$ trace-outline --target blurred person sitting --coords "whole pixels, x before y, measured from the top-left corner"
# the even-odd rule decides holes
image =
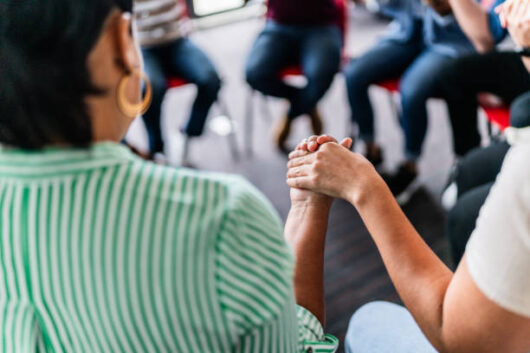
[[[290,104],[288,112],[275,129],[277,146],[282,152],[287,152],[286,141],[289,136],[293,119],[303,115],[309,115],[314,133],[319,135],[322,131],[322,120],[317,108],[317,104],[327,91],[339,69],[341,57],[341,46],[342,40],[339,26],[340,20],[335,0],[268,0],[267,22],[264,29],[255,42],[247,60],[246,69],[246,80],[252,88],[266,95],[287,99]],[[302,88],[295,87],[285,83],[280,76],[281,71],[289,66],[299,64],[308,83]]]
[[[497,143],[486,148],[473,151],[464,157],[457,166],[454,176],[454,186],[457,192],[458,200],[456,204],[449,213],[447,231],[454,263],[458,264],[462,257],[469,238],[473,230],[480,211],[500,170],[508,147],[507,143]],[[517,83],[526,82],[530,79],[530,54],[528,50],[525,56],[518,53],[493,53],[480,58],[463,59],[461,64],[457,64],[461,74],[466,75],[463,69],[470,70],[477,75],[471,80],[462,82],[454,82],[467,88],[466,84],[483,83],[484,87],[477,84],[476,88],[485,87],[501,90],[505,92],[510,90],[517,91]],[[508,26],[510,32],[519,48],[530,48],[530,8],[514,7],[517,2],[511,1],[498,9],[504,26]],[[523,96],[518,98],[511,109],[511,117],[510,126],[517,128],[530,127],[530,87],[527,87]],[[497,86],[493,84],[491,78],[485,78],[489,72],[481,73],[473,70],[472,61],[491,63],[490,67],[492,76],[498,81]],[[472,138],[472,133],[466,134],[462,130],[462,138]],[[471,99],[470,107],[476,101],[476,97],[467,97]],[[510,64],[509,66],[500,65],[501,63]],[[463,116],[460,118],[465,119],[470,117]],[[466,102],[459,102],[465,106]],[[510,130],[506,133],[510,136]]]
[[[132,0],[0,1],[0,145],[0,344],[2,352],[224,352],[334,352],[338,340],[323,333],[324,311],[322,280],[323,242],[330,201],[318,195],[295,193],[285,232],[291,246],[287,246],[279,217],[265,197],[240,177],[164,167],[138,158],[120,143],[134,119],[149,106],[151,90],[143,70],[132,19]],[[144,80],[146,98],[140,97]]]
[[[361,140],[366,144],[365,157],[377,166],[383,162],[383,152],[375,138],[374,115],[368,92],[370,85],[387,80],[401,77],[400,86],[402,113],[402,125],[405,138],[405,153],[406,161],[401,164],[395,174],[385,174],[385,179],[394,195],[398,195],[405,191],[418,175],[417,161],[421,154],[427,128],[427,99],[439,95],[440,87],[439,81],[445,73],[444,67],[463,55],[475,52],[479,48],[485,47],[482,37],[486,37],[491,44],[502,39],[506,35],[494,10],[485,11],[473,0],[457,0],[466,3],[467,7],[456,7],[446,1],[429,1],[427,6],[418,0],[395,0],[388,3],[382,10],[395,18],[390,32],[371,50],[359,58],[353,60],[345,70],[346,81],[353,120],[358,123]],[[474,28],[472,32],[468,30],[470,26]],[[456,151],[462,154],[468,151]]]
[[[161,126],[161,108],[168,87],[167,82],[169,77],[179,77],[197,86],[197,95],[186,123],[180,130],[186,137],[196,137],[202,134],[211,107],[216,100],[221,86],[221,81],[213,64],[203,51],[191,42],[187,37],[191,24],[188,18],[186,0],[134,0],[134,10],[138,31],[138,38],[141,46],[145,64],[145,69],[152,83],[153,91],[153,102],[150,108],[143,116],[149,139],[149,150],[151,157],[158,153],[164,153],[165,146]]]

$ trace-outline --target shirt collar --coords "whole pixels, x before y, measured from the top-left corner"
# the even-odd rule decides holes
[[[0,148],[0,176],[25,177],[34,177],[57,176],[85,171],[91,169],[104,167],[128,163],[136,159],[127,147],[117,143],[111,142],[96,143],[86,148],[77,148],[49,147],[36,151],[17,149],[5,147]]]

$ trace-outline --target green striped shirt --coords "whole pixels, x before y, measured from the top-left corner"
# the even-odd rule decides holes
[[[0,156],[0,352],[269,352],[334,352],[338,341],[325,333],[313,314],[295,304],[292,285],[293,267],[292,254],[283,239],[279,218],[267,200],[247,182],[238,177],[203,173],[154,165],[138,159],[122,146],[112,143],[102,143],[85,150],[52,148],[37,152],[2,149]]]

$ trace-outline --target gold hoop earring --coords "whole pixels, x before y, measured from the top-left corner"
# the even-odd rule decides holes
[[[133,118],[139,115],[143,115],[149,108],[151,104],[152,98],[152,88],[151,83],[147,75],[139,69],[135,69],[129,74],[124,76],[121,80],[118,87],[117,98],[118,107],[122,113],[128,117]],[[144,81],[145,87],[145,95],[142,102],[135,104],[128,101],[126,96],[125,89],[127,83],[133,76],[137,76]]]

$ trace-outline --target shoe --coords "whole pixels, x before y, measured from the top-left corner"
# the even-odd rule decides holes
[[[286,142],[290,134],[292,121],[288,116],[285,116],[277,125],[275,129],[275,139],[277,147],[282,153],[287,154],[290,152],[287,146],[286,147]]]
[[[323,131],[323,124],[321,116],[317,108],[315,108],[309,115],[312,128],[314,135],[321,135]]]
[[[382,149],[378,146],[373,145],[375,146],[366,149],[365,158],[370,162],[371,162],[374,167],[378,167],[379,166],[383,163],[384,159],[383,153]]]
[[[392,193],[396,197],[402,194],[413,182],[417,178],[418,174],[414,167],[407,164],[402,164],[398,169],[395,174],[382,174],[382,179],[386,182]]]

